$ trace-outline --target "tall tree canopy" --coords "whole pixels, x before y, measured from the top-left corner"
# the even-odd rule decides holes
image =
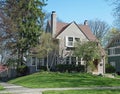
[[[27,50],[28,51],[31,47],[34,47],[38,42],[40,34],[41,31],[42,33],[42,29],[44,14],[42,10],[42,7],[45,6],[45,1],[43,0],[2,0],[5,2],[0,2],[2,7],[1,8],[2,12],[6,15],[5,16],[11,20],[15,26],[16,34],[17,37],[14,40],[16,44],[14,46],[15,52],[19,53],[18,54],[18,57],[20,60],[22,64],[23,57]]]
[[[90,20],[89,23],[88,23],[93,33],[101,43],[102,45],[102,41],[105,35],[108,31],[109,30],[109,26],[105,21],[101,21],[101,20],[96,19],[94,20]]]
[[[10,49],[12,46],[12,42],[13,44],[16,37],[16,26],[12,20],[8,17],[6,16],[2,9],[0,9],[0,58],[1,56],[0,60],[1,59],[0,63],[6,63],[7,59],[13,55],[10,55]]]

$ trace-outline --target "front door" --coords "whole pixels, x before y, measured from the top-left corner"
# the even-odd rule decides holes
[[[99,65],[98,59],[96,59],[93,61],[94,67],[94,72],[98,72],[98,63]]]

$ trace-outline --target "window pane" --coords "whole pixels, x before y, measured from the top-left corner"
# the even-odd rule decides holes
[[[67,57],[66,60],[66,64],[69,64],[70,58],[71,57]]]
[[[76,57],[71,57],[71,63],[75,65],[76,63]]]
[[[80,41],[80,38],[75,38],[75,41],[78,42]]]
[[[72,41],[68,41],[68,44],[69,46],[73,46],[73,42]]]
[[[34,57],[32,57],[32,65],[35,65],[36,61],[36,58]]]
[[[73,37],[68,37],[68,41],[73,41]]]

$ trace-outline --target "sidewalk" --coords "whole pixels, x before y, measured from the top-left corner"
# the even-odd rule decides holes
[[[0,90],[0,94],[10,93],[11,94],[41,94],[43,93],[39,90],[37,90],[37,91],[33,89],[27,88],[20,86],[12,84],[4,83],[5,82],[0,82],[0,86],[1,85],[6,89],[1,91]]]
[[[20,86],[16,86],[18,85],[11,84],[0,82],[0,85],[4,86],[5,90],[1,91],[0,90],[0,94],[10,93],[11,94],[42,94],[43,91],[54,90],[100,90],[113,89],[113,90],[116,89],[120,89],[120,87],[116,86],[117,87],[83,87],[69,88],[39,88],[33,89],[27,88]]]

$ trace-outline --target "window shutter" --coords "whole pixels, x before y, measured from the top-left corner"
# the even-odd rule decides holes
[[[68,36],[66,36],[65,39],[65,46],[68,47]]]

